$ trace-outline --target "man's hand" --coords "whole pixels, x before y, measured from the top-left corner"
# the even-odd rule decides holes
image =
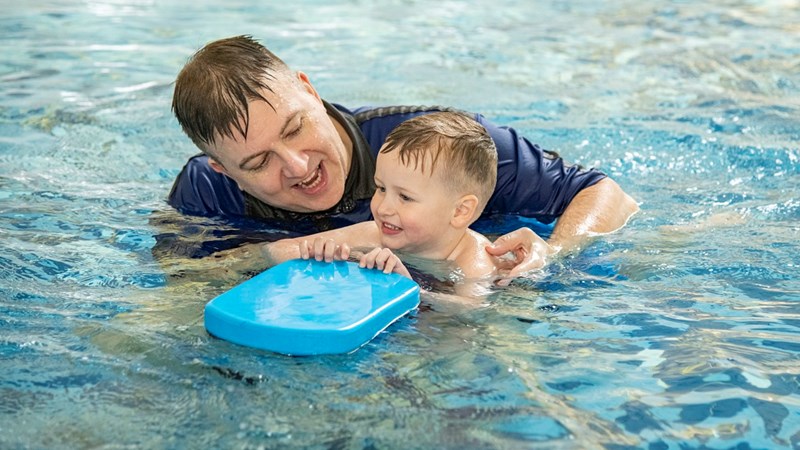
[[[490,255],[501,256],[509,252],[513,253],[513,261],[516,265],[509,270],[508,276],[512,278],[546,266],[548,257],[557,253],[574,251],[582,246],[590,238],[613,232],[623,227],[634,213],[639,210],[637,203],[628,195],[610,178],[606,178],[578,193],[558,220],[548,242],[544,241],[530,229],[522,228],[502,236],[485,249]]]
[[[260,247],[260,255],[270,268],[271,267],[286,261],[299,258],[300,255],[296,241],[292,239],[283,239],[274,242],[270,242],[262,244],[258,244]]]
[[[500,237],[490,245],[486,246],[486,250],[491,256],[499,257],[509,253],[513,255],[513,267],[511,267],[507,275],[509,279],[517,277],[531,271],[540,269],[545,266],[547,262],[547,258],[557,251],[528,227],[523,227]]]
[[[348,260],[351,250],[347,243],[337,244],[335,240],[331,238],[315,238],[312,242],[307,239],[302,239],[298,242],[298,246],[300,254],[300,258],[307,260],[312,258],[318,261],[332,262],[333,261]]]

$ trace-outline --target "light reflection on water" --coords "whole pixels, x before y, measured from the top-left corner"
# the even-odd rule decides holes
[[[0,448],[129,446],[152,447],[480,448],[707,447],[793,448],[800,442],[798,236],[800,228],[798,125],[798,5],[792,2],[663,3],[657,6],[639,2],[502,4],[494,2],[401,3],[283,6],[242,2],[95,2],[87,4],[63,0],[12,6],[0,21],[5,58],[0,64],[0,435]],[[208,337],[201,322],[204,303],[248,276],[219,260],[186,260],[204,242],[208,252],[249,240],[281,237],[276,230],[239,231],[235,224],[177,216],[162,202],[184,160],[195,152],[170,115],[171,82],[187,57],[207,40],[248,32],[267,42],[292,65],[309,73],[324,98],[347,105],[413,103],[450,105],[481,112],[497,122],[511,125],[574,162],[601,167],[642,203],[642,210],[623,231],[600,239],[535,276],[490,293],[480,308],[460,308],[432,293],[423,295],[423,308],[352,355],[292,359],[240,347]]]

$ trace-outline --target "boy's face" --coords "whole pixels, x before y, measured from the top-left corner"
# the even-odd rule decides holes
[[[422,257],[441,254],[440,243],[451,229],[450,222],[458,202],[458,196],[454,195],[443,183],[436,172],[432,175],[415,168],[412,161],[408,167],[399,160],[399,151],[395,151],[388,153],[378,153],[375,176],[376,190],[371,202],[371,210],[380,232],[383,246],[395,250],[399,249]],[[429,160],[426,167],[430,167]]]
[[[210,150],[215,157],[209,160],[213,169],[227,175],[237,182],[240,188],[269,205],[297,212],[313,212],[329,209],[341,200],[350,163],[352,150],[349,139],[345,142],[327,112],[320,98],[304,74],[298,72],[297,79],[280,75],[270,84],[275,92],[265,91],[261,93],[273,107],[260,100],[249,103],[249,126],[246,139],[225,137],[219,138]]]

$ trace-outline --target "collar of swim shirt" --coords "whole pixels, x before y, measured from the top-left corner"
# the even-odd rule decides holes
[[[371,198],[375,190],[374,180],[375,166],[375,158],[372,154],[369,145],[352,115],[342,112],[326,101],[322,101],[328,113],[344,127],[353,144],[353,150],[350,169],[348,174],[342,199],[333,207],[325,211],[306,213],[295,212],[271,206],[254,197],[248,193],[243,192],[245,201],[245,212],[247,216],[265,219],[274,219],[292,221],[307,219],[318,221],[332,215],[351,212],[357,206],[358,201]]]

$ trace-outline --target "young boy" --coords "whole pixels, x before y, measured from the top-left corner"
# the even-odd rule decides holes
[[[480,215],[492,194],[496,183],[497,156],[493,140],[482,126],[466,115],[454,112],[438,112],[416,117],[401,124],[389,134],[377,157],[375,176],[376,191],[371,202],[371,210],[374,220],[301,238],[281,240],[266,245],[265,251],[272,264],[298,258],[323,260],[348,259],[351,247],[373,249],[360,258],[361,267],[375,268],[388,273],[393,271],[412,278],[393,250],[425,259],[450,261],[466,280],[497,276],[503,265],[501,260],[487,253],[484,248],[492,243],[482,235],[468,228]],[[531,238],[539,240],[534,244],[549,246],[531,230]]]

